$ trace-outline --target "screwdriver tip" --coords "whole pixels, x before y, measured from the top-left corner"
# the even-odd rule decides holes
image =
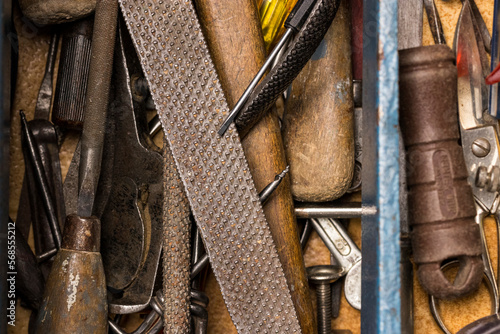
[[[277,179],[283,179],[289,171],[290,167],[288,164],[286,167],[281,173],[277,175]]]
[[[229,127],[232,121],[229,117],[222,125],[218,132],[219,136],[223,136]]]

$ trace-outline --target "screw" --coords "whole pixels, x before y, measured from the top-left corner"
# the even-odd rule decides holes
[[[477,157],[483,157],[487,156],[490,151],[491,147],[491,146],[488,140],[484,138],[478,138],[473,142],[471,147],[472,149],[473,154]]]
[[[316,285],[317,305],[317,312],[318,334],[331,334],[332,332],[331,326],[332,312],[331,287],[330,284],[345,274],[344,270],[341,266],[324,265],[320,265],[307,268],[308,277],[310,282]]]
[[[500,167],[496,166],[491,166],[488,168],[484,166],[479,166],[476,173],[476,186],[485,189],[489,192],[498,192],[500,189]]]

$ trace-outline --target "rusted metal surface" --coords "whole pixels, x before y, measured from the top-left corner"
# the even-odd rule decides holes
[[[80,333],[84,328],[86,332],[100,334],[107,333],[107,309],[105,277],[101,257],[99,252],[100,238],[100,222],[96,217],[82,218],[75,215],[69,215],[66,221],[62,247],[55,257],[49,277],[47,281],[43,301],[36,322],[36,333]]]
[[[164,146],[164,196],[163,215],[164,219],[163,236],[163,313],[165,321],[164,328],[166,333],[189,333],[190,327],[190,264],[191,250],[190,239],[191,221],[189,217],[189,204],[168,143],[165,139]]]
[[[221,289],[233,321],[240,332],[255,332],[260,330],[286,332],[301,332],[297,315],[272,236],[261,207],[256,189],[235,128],[233,124],[222,138],[217,133],[228,108],[191,1],[168,1],[156,2],[120,0],[121,6],[138,53],[153,97],[194,215],[205,243],[216,278],[222,283]],[[259,296],[265,294],[265,299]]]
[[[86,97],[84,123],[81,141],[81,150],[78,185],[78,214],[84,216],[91,216],[100,174],[102,154],[108,106],[116,33],[118,6],[117,0],[97,0],[96,11],[93,30],[92,47],[90,66]]]

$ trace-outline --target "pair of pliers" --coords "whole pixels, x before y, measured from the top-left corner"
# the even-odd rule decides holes
[[[499,206],[500,200],[500,151],[499,137],[500,129],[497,120],[489,114],[488,93],[484,77],[488,74],[488,64],[483,60],[487,59],[485,43],[482,35],[480,26],[475,18],[474,9],[469,0],[464,0],[454,39],[454,49],[456,53],[458,76],[458,109],[462,146],[469,177],[468,179],[473,191],[477,211],[476,222],[480,227],[482,243],[482,257],[485,267],[484,273],[492,299],[492,314],[498,313],[500,305],[498,283],[494,273],[487,247],[483,224],[484,217],[494,215],[498,228],[500,220]],[[446,333],[450,333],[441,320],[436,307],[436,300],[430,296],[430,304],[431,312],[442,330]]]

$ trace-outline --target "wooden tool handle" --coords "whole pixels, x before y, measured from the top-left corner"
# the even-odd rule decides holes
[[[199,15],[217,71],[229,105],[234,105],[260,68],[265,58],[265,51],[258,13],[253,0],[222,1],[196,0]],[[311,303],[305,269],[298,237],[298,229],[295,219],[288,176],[286,177],[264,207],[264,212],[270,227],[291,292],[303,333],[315,333],[314,321],[311,311]],[[260,191],[269,183],[287,166],[276,112],[271,112],[261,119],[242,141],[243,146],[257,190]]]
[[[481,241],[479,227],[474,220],[476,213],[472,190],[467,181],[468,175],[462,149],[458,143],[459,137],[457,114],[457,72],[452,51],[445,45],[424,46],[400,51],[400,121],[402,134],[407,151],[407,175],[409,214],[412,230],[411,234],[414,260],[418,265],[418,275],[421,283],[428,293],[438,298],[456,298],[477,289],[483,276],[483,267],[481,259]],[[453,283],[449,282],[442,273],[441,268],[443,261],[460,258],[460,272]]]
[[[287,101],[283,133],[287,158],[290,165],[290,174],[292,182],[292,192],[297,201],[320,202],[333,200],[343,195],[350,186],[354,168],[354,129],[351,63],[350,22],[347,1],[341,1],[341,5],[333,22],[324,39],[309,62],[292,84],[292,89]]]
[[[49,24],[56,24],[73,21],[85,17],[94,11],[96,6],[96,0],[70,0],[72,1],[64,0],[18,0],[22,11],[25,16],[36,24],[44,25]]]

